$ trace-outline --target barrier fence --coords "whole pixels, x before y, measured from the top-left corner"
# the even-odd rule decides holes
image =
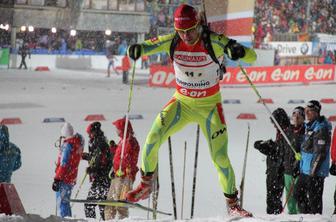
[[[279,66],[257,67],[247,67],[246,70],[248,75],[254,84],[265,85],[301,84],[324,83],[335,82],[335,65],[298,65],[294,66]],[[154,87],[175,87],[175,76],[173,66],[150,65],[150,69],[149,86]],[[248,85],[248,82],[239,68],[233,67],[228,67],[227,72],[220,82],[221,86],[235,86]],[[198,84],[206,84],[206,82],[201,82]]]

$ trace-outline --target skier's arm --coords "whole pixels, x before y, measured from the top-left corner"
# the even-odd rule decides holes
[[[128,48],[127,52],[128,56],[134,60],[136,60],[142,56],[145,55],[150,55],[162,52],[166,52],[169,53],[170,47],[173,38],[174,38],[175,33],[170,34],[156,37],[149,40],[147,40],[142,43],[132,45]]]
[[[252,49],[244,46],[238,43],[234,40],[229,38],[224,35],[220,35],[212,33],[210,36],[211,41],[216,57],[220,57],[224,55],[224,53],[228,55],[228,51],[233,54],[237,52],[238,54],[238,58],[245,62],[250,64],[256,61],[257,57],[256,52]],[[243,52],[238,52],[241,47],[242,47]],[[230,56],[228,57],[236,61],[236,58],[232,58]],[[235,54],[231,56],[235,57]]]
[[[315,176],[321,165],[325,160],[326,159],[329,147],[328,144],[328,135],[329,133],[327,128],[323,128],[316,132],[316,133],[314,136],[314,140],[313,144],[314,148],[314,152],[317,153],[316,157],[312,160],[312,164],[311,175],[314,176]]]
[[[20,168],[22,164],[21,159],[21,152],[19,148],[15,145],[14,145],[16,149],[16,158],[15,163],[13,171],[14,169],[14,171],[19,169]]]
[[[60,163],[56,171],[55,179],[59,180],[63,180],[64,175],[66,172],[68,163],[69,163],[72,147],[72,145],[68,143],[63,144],[64,148],[63,149],[61,158]]]

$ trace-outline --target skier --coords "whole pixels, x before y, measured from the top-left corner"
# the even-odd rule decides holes
[[[113,162],[113,169],[112,169],[114,177],[112,180],[109,192],[106,200],[126,200],[126,193],[131,190],[137,173],[139,169],[138,169],[137,165],[139,152],[140,148],[139,147],[138,142],[134,136],[133,128],[129,121],[128,124],[126,135],[125,147],[124,148],[123,158],[121,161],[121,155],[124,139],[123,139],[126,120],[125,118],[121,118],[112,123],[116,127],[120,140],[117,147]],[[118,212],[120,220],[121,219],[128,217],[128,208],[124,207],[115,207],[105,206],[105,219],[108,220],[114,219]],[[119,172],[119,167],[121,163],[121,172]]]
[[[11,179],[12,173],[20,168],[22,163],[21,162],[21,152],[19,148],[14,144],[9,141],[9,136],[8,127],[5,125],[1,125],[0,123],[0,183],[11,183]]]
[[[331,159],[332,163],[331,164],[330,171],[329,171],[331,175],[336,176],[336,127],[333,132],[332,140],[331,151]],[[336,191],[335,189],[334,196],[334,204],[335,208],[333,213],[335,216],[336,212]]]
[[[109,146],[102,130],[100,122],[93,122],[88,126],[86,130],[89,136],[89,153],[84,152],[82,156],[83,159],[88,161],[89,165],[86,170],[90,177],[91,186],[87,196],[87,200],[106,200],[107,194],[110,186],[109,173],[111,169],[112,163],[112,158]],[[97,205],[91,204],[85,204],[85,214],[87,218],[96,218],[95,207]],[[104,206],[99,206],[100,214],[102,219],[104,220]]]
[[[309,214],[322,214],[323,206],[323,200],[322,200],[324,184],[324,180],[329,174],[330,145],[331,139],[331,125],[325,117],[320,115],[321,107],[320,103],[314,99],[308,102],[305,108],[306,124],[306,128],[303,141],[301,147],[301,154],[302,158],[300,164],[300,173],[294,192],[294,196],[298,202],[298,205],[300,213]]]
[[[27,55],[29,56],[29,60],[31,58],[31,54],[27,43],[24,43],[19,49],[19,53],[21,56],[21,62],[19,68],[20,70],[22,67],[23,65],[25,70],[26,69],[27,69],[26,61],[25,60]]]
[[[259,140],[255,142],[254,147],[262,153],[267,156],[266,163],[267,167],[266,174],[267,175],[266,179],[267,197],[266,196],[267,209],[266,210],[267,214],[280,214],[282,211],[282,197],[284,186],[284,159],[286,147],[288,145],[284,138],[281,134],[279,130],[275,127],[277,129],[275,142],[271,139],[266,141]],[[278,108],[271,113],[289,138],[292,138],[292,133],[290,127],[290,120],[285,110],[281,108]],[[275,125],[271,118],[271,122]]]
[[[284,162],[284,171],[285,185],[286,197],[288,198],[287,203],[288,214],[297,214],[299,211],[297,206],[297,202],[293,196],[293,192],[299,173],[299,161],[295,159],[294,153],[288,145],[285,145]],[[297,106],[299,107],[295,107],[292,113],[292,123],[291,127],[292,133],[286,136],[293,136],[293,138],[288,138],[293,141],[291,142],[296,152],[300,152],[300,148],[303,141],[304,134],[305,130],[304,122],[305,118],[304,108],[301,106]]]
[[[76,182],[79,164],[83,150],[84,146],[84,138],[78,133],[74,134],[73,128],[71,124],[66,122],[61,129],[61,135],[64,139],[60,146],[56,167],[54,181],[52,185],[52,189],[56,192],[57,208],[60,213],[61,217],[72,217],[70,204],[68,200],[70,199],[72,190]]]
[[[151,192],[154,178],[153,173],[157,167],[159,146],[171,135],[180,130],[189,123],[195,123],[199,124],[207,140],[212,159],[218,173],[220,184],[228,205],[228,211],[229,215],[252,216],[251,213],[241,208],[239,204],[235,182],[235,176],[227,152],[228,137],[226,124],[222,107],[219,82],[221,78],[222,67],[219,68],[218,58],[226,54],[232,60],[242,59],[244,62],[251,63],[256,60],[256,54],[253,50],[240,45],[234,40],[222,35],[210,32],[206,27],[201,25],[201,21],[195,8],[186,4],[181,4],[174,12],[174,25],[176,32],[148,40],[140,44],[131,45],[128,50],[129,57],[136,60],[143,55],[150,55],[164,52],[169,53],[174,65],[176,81],[176,91],[173,97],[158,115],[147,137],[142,154],[142,164],[141,168],[142,174],[140,186],[127,194],[127,200],[134,202],[148,198]]]

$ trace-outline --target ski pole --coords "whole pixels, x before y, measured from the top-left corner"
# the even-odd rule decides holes
[[[83,185],[88,174],[85,170],[85,173],[83,179],[82,177],[81,183],[80,183],[77,191],[74,197],[74,199],[77,199],[79,193],[82,187],[82,185]]]
[[[131,108],[131,104],[133,92],[134,78],[135,72],[136,60],[134,60],[132,68],[132,75],[131,79],[129,95],[128,100],[128,106],[125,118],[125,123],[123,135],[123,140],[121,154],[120,162],[118,171],[117,172],[117,176],[122,176],[123,174],[121,168],[123,160],[125,144],[126,144],[126,138],[128,126],[129,114]]]
[[[191,217],[190,217],[192,220],[194,213],[194,205],[195,199],[196,181],[197,167],[198,157],[199,141],[200,127],[201,126],[197,125],[196,140],[195,156],[194,163],[193,183],[192,188],[192,192],[191,209]]]
[[[174,177],[173,165],[172,152],[172,150],[171,139],[172,138],[168,137],[168,141],[169,155],[170,166],[171,182],[172,196],[173,204],[174,218],[176,221],[177,217],[176,202],[175,186]]]
[[[183,172],[182,188],[182,196],[181,200],[182,198],[181,205],[181,219],[183,219],[183,215],[184,201],[184,190],[185,180],[185,176],[186,160],[186,155],[187,147],[187,143],[185,140],[184,153],[184,157]]]
[[[158,169],[158,165],[154,173],[154,190],[152,196],[154,197],[152,198],[153,204],[152,202],[153,208],[153,213],[152,215],[154,220],[158,219],[157,218],[157,210],[158,202],[159,188],[159,184]]]
[[[295,158],[296,160],[300,160],[301,159],[301,155],[298,151],[297,153],[295,149],[293,146],[285,133],[277,121],[272,114],[271,110],[269,108],[266,104],[264,100],[263,100],[256,87],[252,82],[245,70],[241,65],[239,61],[238,64],[238,65],[240,69],[248,81],[251,87],[254,91],[266,109],[267,110],[270,117],[273,121],[277,128],[285,139],[288,144],[293,152],[294,152]]]
[[[247,157],[249,144],[250,128],[250,125],[248,122],[248,128],[247,137],[245,153],[244,157],[243,168],[241,181],[240,186],[240,202],[242,208],[243,206],[244,189],[245,177],[247,161]]]
[[[293,176],[293,180],[292,178],[290,189],[286,197],[286,199],[284,205],[282,209],[282,212],[280,213],[284,213],[286,205],[287,205],[292,194],[294,190],[295,184],[295,179]]]

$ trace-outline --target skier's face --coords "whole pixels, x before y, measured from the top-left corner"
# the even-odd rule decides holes
[[[312,108],[307,107],[306,106],[305,111],[306,120],[309,122],[316,120],[318,118],[319,114],[316,110]]]
[[[298,112],[293,112],[292,117],[293,125],[295,126],[299,126],[303,124],[304,120],[303,116]]]
[[[200,29],[198,25],[193,28],[186,30],[177,30],[177,32],[182,40],[184,42],[188,45],[194,45],[198,40],[200,36]]]

